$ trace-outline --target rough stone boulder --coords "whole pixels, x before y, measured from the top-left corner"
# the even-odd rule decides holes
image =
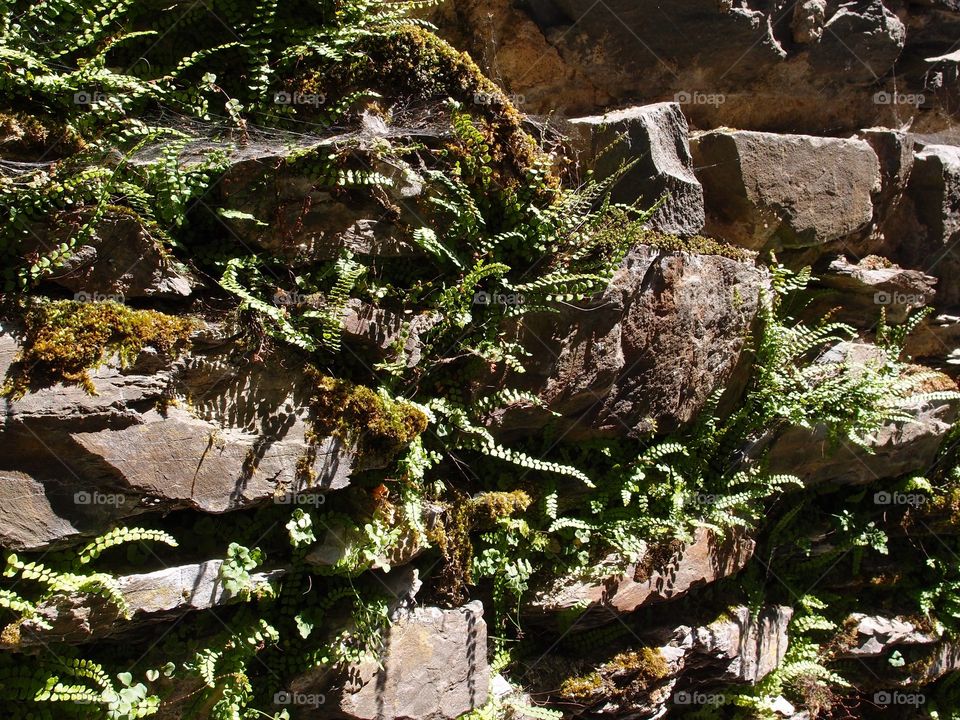
[[[646,632],[649,637],[659,637],[663,645],[648,645],[619,653],[590,672],[562,683],[560,697],[588,710],[591,716],[628,717],[649,720],[664,717],[672,705],[687,706],[704,703],[704,697],[712,694],[710,689],[725,684],[754,684],[774,670],[784,658],[788,645],[787,629],[793,614],[792,608],[782,606],[766,606],[755,615],[748,607],[734,606],[708,625],[678,624]],[[574,662],[578,666],[585,669],[583,662]]]
[[[614,620],[616,615],[629,613],[641,607],[677,599],[696,589],[739,572],[752,557],[755,543],[739,533],[719,542],[707,529],[697,529],[692,543],[668,547],[666,552],[649,551],[644,560],[628,568],[624,573],[600,582],[588,581],[566,584],[561,579],[554,588],[540,593],[530,608],[535,613],[564,611],[576,607],[585,608],[588,612],[577,621],[577,628],[586,628]]]
[[[939,629],[922,626],[916,619],[857,613],[850,616],[845,624],[845,639],[836,652],[838,659],[855,659],[866,670],[860,683],[866,689],[891,690],[895,688],[914,688],[918,685],[931,683],[960,668],[960,646]],[[889,662],[890,656],[899,651],[909,662],[902,668]]]
[[[941,308],[960,304],[960,285],[955,281],[960,269],[960,260],[955,255],[954,246],[960,238],[960,146],[927,145],[916,154],[907,192],[912,201],[921,232],[902,238],[905,246],[901,251],[910,266],[919,268],[940,279],[935,303]]]
[[[832,261],[826,270],[817,273],[817,288],[813,293],[813,303],[805,309],[813,317],[820,318],[835,308],[839,308],[832,316],[835,320],[866,328],[874,328],[879,321],[881,309],[885,311],[887,323],[901,324],[916,310],[932,302],[936,293],[937,279],[918,270],[906,270],[884,258],[868,256],[855,263],[842,256]]]
[[[365,255],[396,257],[417,254],[416,247],[403,239],[399,229],[405,224],[420,225],[414,205],[423,188],[423,179],[410,167],[401,161],[370,161],[360,153],[355,155],[356,173],[376,173],[390,179],[384,186],[389,194],[388,199],[378,199],[363,189],[351,192],[339,186],[318,160],[312,163],[293,159],[276,149],[267,149],[255,156],[245,155],[227,169],[217,186],[220,220],[241,242],[261,248],[299,264],[335,259],[345,250]]]
[[[695,628],[689,634],[689,641],[685,637],[679,645],[690,649],[685,665],[687,672],[699,674],[711,666],[710,679],[726,682],[754,684],[765,677],[779,665],[788,649],[789,641],[787,630],[793,615],[792,608],[784,606],[765,607],[756,616],[748,607],[738,606],[729,609],[726,613],[708,626]]]
[[[867,142],[859,140],[776,134],[758,132],[718,130],[706,133],[694,139],[691,146],[700,181],[703,185],[707,207],[706,232],[750,249],[773,249],[814,247],[851,237],[868,226],[873,217],[872,194],[881,191],[880,165],[877,156]]]
[[[149,624],[173,619],[191,611],[208,609],[225,604],[238,598],[224,588],[219,576],[222,560],[211,560],[203,563],[168,568],[144,574],[120,576],[117,580],[118,588],[128,607],[126,617],[117,605],[100,596],[88,595],[59,596],[39,606],[36,619],[27,619],[19,625],[17,643],[6,643],[0,638],[0,647],[26,647],[57,642],[76,644],[140,630]],[[255,573],[250,576],[249,590],[278,578],[283,572],[278,570],[267,573]],[[37,619],[46,621],[51,627],[46,629],[38,624]]]
[[[694,418],[712,393],[729,378],[738,361],[757,311],[759,291],[765,276],[750,260],[638,246],[630,252],[605,293],[591,307],[563,309],[559,314],[527,316],[522,327],[525,345],[532,354],[525,380],[568,424],[568,438],[584,435],[641,435],[656,427],[665,432]],[[504,428],[542,427],[542,416],[534,415],[506,417]]]
[[[328,699],[324,714],[358,720],[379,720],[383,718],[398,720],[451,720],[486,703],[491,673],[487,662],[487,630],[481,603],[474,601],[463,607],[447,610],[431,607],[421,607],[400,615],[385,633],[383,651],[380,661],[368,660],[350,669],[346,683],[336,699],[336,707],[329,707],[334,700],[329,687],[330,677],[322,670],[305,674],[291,684],[290,693],[322,694]]]
[[[688,139],[689,129],[678,103],[660,103],[655,105],[627,108],[602,115],[578,118],[569,121],[570,134],[582,164],[595,170],[599,179],[609,177],[628,164],[633,163],[629,170],[620,177],[612,189],[612,199],[617,202],[638,204],[640,208],[651,207],[665,195],[665,202],[651,218],[650,226],[663,232],[684,236],[700,233],[704,224],[703,189],[694,174]]]
[[[606,108],[679,99],[690,122],[701,128],[728,127],[773,131],[839,134],[873,126],[942,128],[955,119],[958,107],[958,62],[955,41],[960,34],[960,15],[953,0],[891,3],[880,0],[802,0],[790,4],[749,0],[678,0],[668,3],[651,0],[530,0],[521,4],[503,0],[454,0],[435,15],[442,32],[474,55],[502,84],[522,98],[525,112],[546,113],[561,109],[572,115],[596,114]]]
[[[942,401],[920,401],[906,408],[915,418],[910,422],[888,422],[876,433],[869,443],[870,451],[847,442],[831,443],[824,427],[818,426],[813,431],[797,427],[788,429],[773,442],[768,460],[771,472],[797,475],[807,486],[828,482],[844,485],[868,485],[879,479],[893,478],[913,472],[923,471],[930,467],[956,416],[956,404]]]

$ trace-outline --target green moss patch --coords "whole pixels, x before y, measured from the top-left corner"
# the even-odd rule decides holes
[[[115,302],[84,303],[75,301],[56,301],[34,305],[24,314],[24,340],[19,361],[11,370],[2,394],[15,399],[21,397],[28,391],[60,382],[79,385],[91,394],[97,394],[87,371],[105,364],[112,356],[117,356],[123,366],[132,363],[143,349],[149,346],[169,355],[177,355],[189,348],[189,338],[196,325],[193,319],[170,316],[153,310],[134,310]]]
[[[327,376],[312,366],[307,366],[306,375],[311,385],[310,399],[311,417],[314,432],[320,437],[336,435],[354,443],[362,455],[387,461],[427,429],[428,419],[420,409],[410,403],[388,400],[370,388]]]

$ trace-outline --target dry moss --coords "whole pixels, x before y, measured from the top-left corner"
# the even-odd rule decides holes
[[[532,498],[525,492],[520,490],[509,492],[488,492],[477,495],[469,501],[469,511],[471,523],[474,528],[484,528],[493,526],[498,519],[509,517],[528,508],[532,502]]]
[[[410,403],[386,400],[370,388],[327,376],[311,366],[307,366],[306,375],[311,384],[310,404],[313,429],[317,437],[336,435],[355,444],[360,454],[386,461],[426,430],[429,420],[420,409]]]
[[[152,310],[134,310],[115,302],[84,303],[75,301],[55,301],[31,306],[25,314],[23,346],[19,361],[11,370],[3,394],[15,399],[24,395],[27,391],[59,382],[79,385],[92,395],[96,393],[88,371],[104,364],[113,356],[118,357],[121,365],[130,365],[147,345],[167,355],[177,356],[189,347],[189,338],[196,325],[193,319],[172,316]]]
[[[603,679],[599,673],[595,671],[584,676],[568,678],[562,682],[560,689],[560,694],[565,697],[577,700],[586,700],[597,694],[603,688],[604,684]]]
[[[460,102],[481,121],[482,129],[489,142],[492,163],[503,171],[500,178],[506,185],[542,156],[537,144],[522,128],[522,116],[498,87],[488,79],[470,57],[426,29],[412,25],[400,27],[386,35],[371,37],[361,44],[361,54],[354,62],[317,67],[292,80],[287,88],[294,92],[322,94],[328,97],[346,97],[351,91],[373,89],[388,97],[440,102],[451,98]],[[311,108],[302,107],[298,112],[309,115]],[[479,96],[484,101],[475,103]]]
[[[603,666],[601,670],[604,674],[629,674],[635,684],[639,683],[644,686],[648,686],[668,676],[670,670],[659,649],[646,647],[638,651],[631,651],[619,654]]]
[[[670,669],[658,648],[643,647],[639,650],[620,653],[588,674],[568,678],[562,682],[560,692],[562,696],[577,700],[585,700],[602,697],[621,702],[627,702],[631,699],[647,692],[657,683],[670,675]]]

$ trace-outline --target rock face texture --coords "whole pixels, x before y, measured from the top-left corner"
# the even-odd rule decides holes
[[[641,245],[630,252],[608,289],[592,308],[565,312],[560,321],[550,315],[541,322],[534,319],[524,325],[537,362],[527,373],[550,409],[570,422],[573,434],[643,434],[656,427],[664,431],[692,420],[710,396],[733,372],[756,312],[763,275],[750,261],[718,256],[665,251]]]
[[[205,101],[160,172],[154,151],[105,154],[103,198],[75,203],[59,185],[48,206],[11,207],[7,198],[35,189],[23,174],[50,161],[23,149],[55,131],[21,116],[34,97],[0,98],[0,206],[23,239],[0,230],[0,260],[12,245],[24,266],[0,272],[0,375],[12,382],[0,397],[0,703],[76,695],[82,717],[133,717],[122,704],[150,692],[158,720],[261,716],[308,720],[529,720],[554,717],[641,720],[682,717],[723,697],[795,720],[851,716],[857,708],[885,706],[877,693],[920,691],[960,670],[956,537],[960,535],[957,444],[960,358],[960,0],[451,0],[423,11],[457,47],[422,29],[346,2],[317,33],[269,38],[288,4],[267,3],[265,23],[245,20],[221,50],[258,56],[262,79],[245,66],[201,73],[204,91],[229,97],[230,128],[213,128]],[[64,381],[16,392],[28,349],[30,302],[53,306],[70,297],[81,306],[108,301],[198,321],[182,355],[163,352],[161,338],[88,364],[90,388]],[[0,36],[0,86],[36,70],[6,45],[10,20]],[[236,84],[275,94],[271,112],[241,116],[263,99],[232,100]],[[610,183],[608,199],[559,191],[592,178]],[[114,548],[109,531],[135,522],[146,539]],[[176,552],[149,544],[157,528],[187,538]],[[326,43],[328,25],[357,12],[364,21]],[[855,667],[849,688],[813,664],[808,642],[826,669]],[[418,430],[383,407],[403,403],[424,421]],[[113,53],[130,40],[120,29],[98,41]],[[898,357],[898,326],[918,326]],[[132,649],[130,674],[107,663]],[[460,49],[468,49],[505,91],[486,79]],[[281,77],[278,53],[295,61],[292,77]],[[102,54],[76,71],[107,72]],[[850,438],[886,409],[859,445]],[[110,671],[70,660],[87,652]],[[640,226],[632,213],[657,206]]]
[[[193,508],[214,513],[272,503],[304,489],[297,465],[308,455],[318,482],[312,493],[346,487],[355,454],[334,436],[315,443],[307,437],[302,367],[280,377],[266,368],[234,364],[222,347],[217,352],[192,355],[171,363],[148,350],[130,367],[108,364],[92,373],[96,396],[76,386],[55,386],[27,394],[20,400],[6,400],[0,435],[0,447],[4,448],[0,480],[10,492],[11,502],[0,511],[5,519],[0,530],[4,545],[16,550],[39,549],[78,535],[100,532],[121,519],[160,509]],[[0,334],[0,371],[6,374],[20,347],[10,327]]]
[[[602,583],[576,583],[545,592],[538,597],[533,606],[536,612],[555,612],[579,608],[585,610],[585,615],[578,620],[578,628],[614,621],[617,615],[633,612],[642,606],[677,599],[689,592],[734,574],[742,569],[751,558],[754,548],[753,541],[741,535],[718,541],[708,530],[697,530],[692,544],[680,544],[665,553],[650,551],[645,559],[629,568],[621,575],[610,578]]]
[[[584,0],[538,0],[517,5],[503,0],[494,3],[457,0],[436,13],[441,29],[456,44],[469,50],[517,96],[526,112],[546,112],[559,108],[571,115],[594,114],[595,110],[631,104],[678,100],[693,124],[701,128],[726,126],[757,130],[840,134],[871,126],[895,127],[908,122],[934,131],[949,127],[957,112],[957,63],[953,43],[960,27],[960,11],[951,3],[925,2],[898,3],[868,0],[847,3],[807,0],[795,3],[717,2],[710,0],[680,0],[670,3],[622,0],[594,4]]]
[[[456,609],[418,608],[396,620],[386,635],[380,664],[375,661],[364,662],[355,668],[334,712],[341,717],[371,720],[388,717],[400,720],[431,720],[452,719],[486,703],[490,678],[487,662],[487,629],[483,616],[483,607],[478,601]],[[311,694],[316,688],[317,677],[306,676],[291,687],[292,692]]]
[[[881,191],[880,165],[874,152],[866,141],[780,135],[769,133],[712,131],[698,137],[693,144],[694,155],[709,207],[708,232],[754,250],[796,248],[821,245],[849,237],[869,224],[873,216],[872,194]]]
[[[694,173],[688,138],[689,133],[687,123],[677,103],[662,103],[654,105],[630,108],[602,115],[570,119],[569,128],[575,149],[580,150],[579,160],[585,167],[592,167],[601,178],[619,175],[612,191],[612,200],[625,203],[637,203],[639,207],[650,207],[662,200],[662,204],[650,221],[651,226],[663,232],[683,236],[696,234],[703,229],[704,221],[703,189]]]

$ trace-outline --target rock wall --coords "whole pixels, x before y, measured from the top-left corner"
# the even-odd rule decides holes
[[[0,693],[23,718],[33,703],[66,703],[82,717],[351,718],[358,720],[603,717],[643,720],[740,707],[747,717],[822,718],[896,716],[960,707],[950,683],[960,669],[956,614],[958,368],[960,364],[960,55],[960,8],[954,0],[724,1],[451,0],[427,14],[452,46],[416,26],[367,20],[355,34],[302,47],[274,83],[290,124],[259,128],[253,111],[227,133],[192,136],[173,152],[158,184],[157,150],[130,149],[97,201],[43,206],[22,173],[41,172],[49,149],[25,142],[24,107],[46,123],[53,113],[16,100],[0,129],[1,197],[31,198],[32,215],[7,199],[21,286],[8,285],[0,327],[0,372],[6,380],[0,426],[0,542],[7,566],[0,592]],[[142,208],[187,175],[179,190],[192,201],[174,223]],[[337,125],[317,116],[320,90],[343,101]],[[79,166],[99,168],[104,158],[77,153]],[[105,326],[88,317],[114,307]]]

